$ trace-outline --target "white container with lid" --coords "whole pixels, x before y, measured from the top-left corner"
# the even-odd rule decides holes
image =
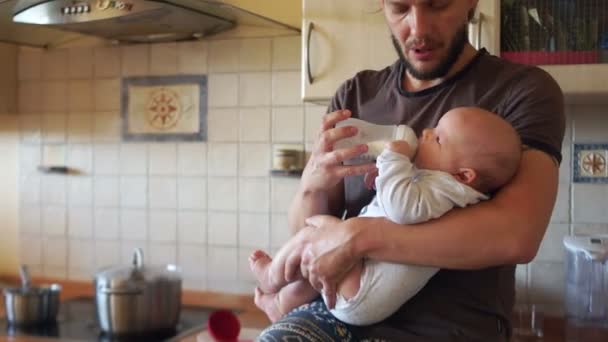
[[[566,288],[565,299],[566,315],[568,320],[587,325],[608,327],[608,262],[608,235],[597,235],[593,236],[566,236],[563,241],[566,251]]]

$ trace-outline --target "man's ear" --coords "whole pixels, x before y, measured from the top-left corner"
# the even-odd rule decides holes
[[[464,184],[471,185],[477,179],[477,175],[475,170],[470,168],[459,168],[457,172],[452,175],[460,182]]]

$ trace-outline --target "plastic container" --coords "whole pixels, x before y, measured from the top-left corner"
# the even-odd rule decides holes
[[[565,306],[567,319],[580,324],[604,327],[608,327],[608,262],[608,235],[600,235],[598,236],[568,236],[564,238],[564,245],[566,249],[566,281]]]

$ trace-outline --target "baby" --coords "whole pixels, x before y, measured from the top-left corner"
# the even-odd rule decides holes
[[[386,217],[394,222],[402,224],[413,224],[439,217],[456,206],[463,207],[489,198],[487,194],[492,193],[507,183],[517,171],[521,155],[521,143],[517,134],[510,124],[495,114],[478,108],[456,108],[444,114],[435,128],[424,130],[418,141],[418,148],[414,151],[415,143],[408,143],[404,140],[389,142],[377,158],[378,175],[375,179],[376,195],[370,204],[364,208],[358,216],[375,217]],[[416,294],[438,270],[438,268],[365,260],[351,269],[339,286],[337,302],[332,314],[343,322],[355,325],[369,325],[385,319]],[[256,302],[266,313],[272,321],[278,320],[293,309],[314,299],[319,295],[306,280],[286,281],[284,274],[287,253],[292,249],[290,240],[278,252],[273,261],[264,251],[257,250],[249,257],[250,267],[260,285],[256,289]],[[366,177],[367,186],[371,185],[373,177]]]

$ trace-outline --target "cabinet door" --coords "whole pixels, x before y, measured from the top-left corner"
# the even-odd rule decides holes
[[[389,30],[385,22],[378,0],[304,0],[302,45],[303,49],[302,68],[302,89],[304,101],[324,102],[331,98],[339,86],[346,80],[354,76],[356,72],[367,69],[381,69],[393,63],[397,58],[395,50],[391,43]]]

